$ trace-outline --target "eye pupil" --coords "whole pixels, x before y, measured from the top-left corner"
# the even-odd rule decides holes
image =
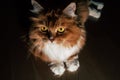
[[[61,31],[64,29],[60,28]]]
[[[45,27],[42,28],[45,30]]]

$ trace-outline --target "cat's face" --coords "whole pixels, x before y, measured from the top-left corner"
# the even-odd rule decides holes
[[[45,59],[49,59],[48,57],[50,57],[50,54],[53,55],[52,59],[56,53],[58,53],[59,50],[65,50],[66,54],[69,54],[64,57],[65,58],[67,58],[71,56],[77,52],[81,49],[85,42],[85,31],[83,27],[80,27],[79,23],[79,19],[78,18],[75,14],[76,7],[74,2],[69,5],[62,11],[57,10],[47,11],[40,11],[38,10],[43,10],[43,8],[35,2],[32,4],[35,6],[33,12],[37,13],[38,16],[36,17],[32,17],[33,24],[30,31],[29,36],[30,41],[32,44],[30,50],[35,56],[40,57],[45,60]],[[44,54],[42,53],[47,54],[47,58],[46,55],[42,55]],[[50,47],[52,47],[52,49],[51,51]],[[46,51],[50,51],[50,52],[46,52]],[[60,54],[64,54],[63,52]],[[59,57],[62,55],[58,55]],[[51,52],[52,50],[53,52]],[[70,51],[71,50],[73,51]],[[63,57],[62,58],[63,60]]]
[[[72,45],[76,44],[80,36],[81,34],[82,36],[81,30],[77,25],[77,23],[75,19],[76,18],[71,18],[63,14],[60,15],[55,13],[56,12],[49,12],[51,13],[47,13],[43,15],[40,15],[40,17],[34,18],[33,19],[34,23],[33,24],[33,30],[32,28],[30,35],[31,33],[30,38],[36,40],[41,40],[42,42],[46,42],[50,41],[51,42],[62,43]]]

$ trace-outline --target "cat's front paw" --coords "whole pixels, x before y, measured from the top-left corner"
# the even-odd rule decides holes
[[[66,62],[67,70],[71,72],[77,71],[80,65],[80,64],[78,60],[73,60],[75,61],[70,61]]]
[[[53,73],[58,76],[61,76],[64,72],[65,70],[63,62],[62,64],[53,64],[50,68]]]

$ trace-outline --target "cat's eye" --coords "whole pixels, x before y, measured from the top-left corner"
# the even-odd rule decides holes
[[[60,27],[60,29],[59,27],[57,31],[60,33],[62,33],[66,30],[62,27]]]
[[[39,29],[43,32],[49,31],[47,30],[49,29],[45,26],[43,26]]]

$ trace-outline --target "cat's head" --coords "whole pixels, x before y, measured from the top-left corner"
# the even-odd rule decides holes
[[[33,1],[32,3],[34,8],[35,9],[31,11],[35,13],[39,16],[35,17],[33,17],[31,18],[33,22],[33,23],[30,33],[30,39],[34,41],[39,41],[46,42],[48,41],[60,43],[69,44],[73,45],[77,43],[77,42],[80,37],[80,36],[84,37],[84,32],[82,28],[81,29],[81,24],[79,23],[79,19],[77,15],[75,14],[76,8],[76,4],[74,3],[70,3],[65,9],[61,11],[62,10],[53,10],[47,11],[38,3],[34,0],[31,1]]]

